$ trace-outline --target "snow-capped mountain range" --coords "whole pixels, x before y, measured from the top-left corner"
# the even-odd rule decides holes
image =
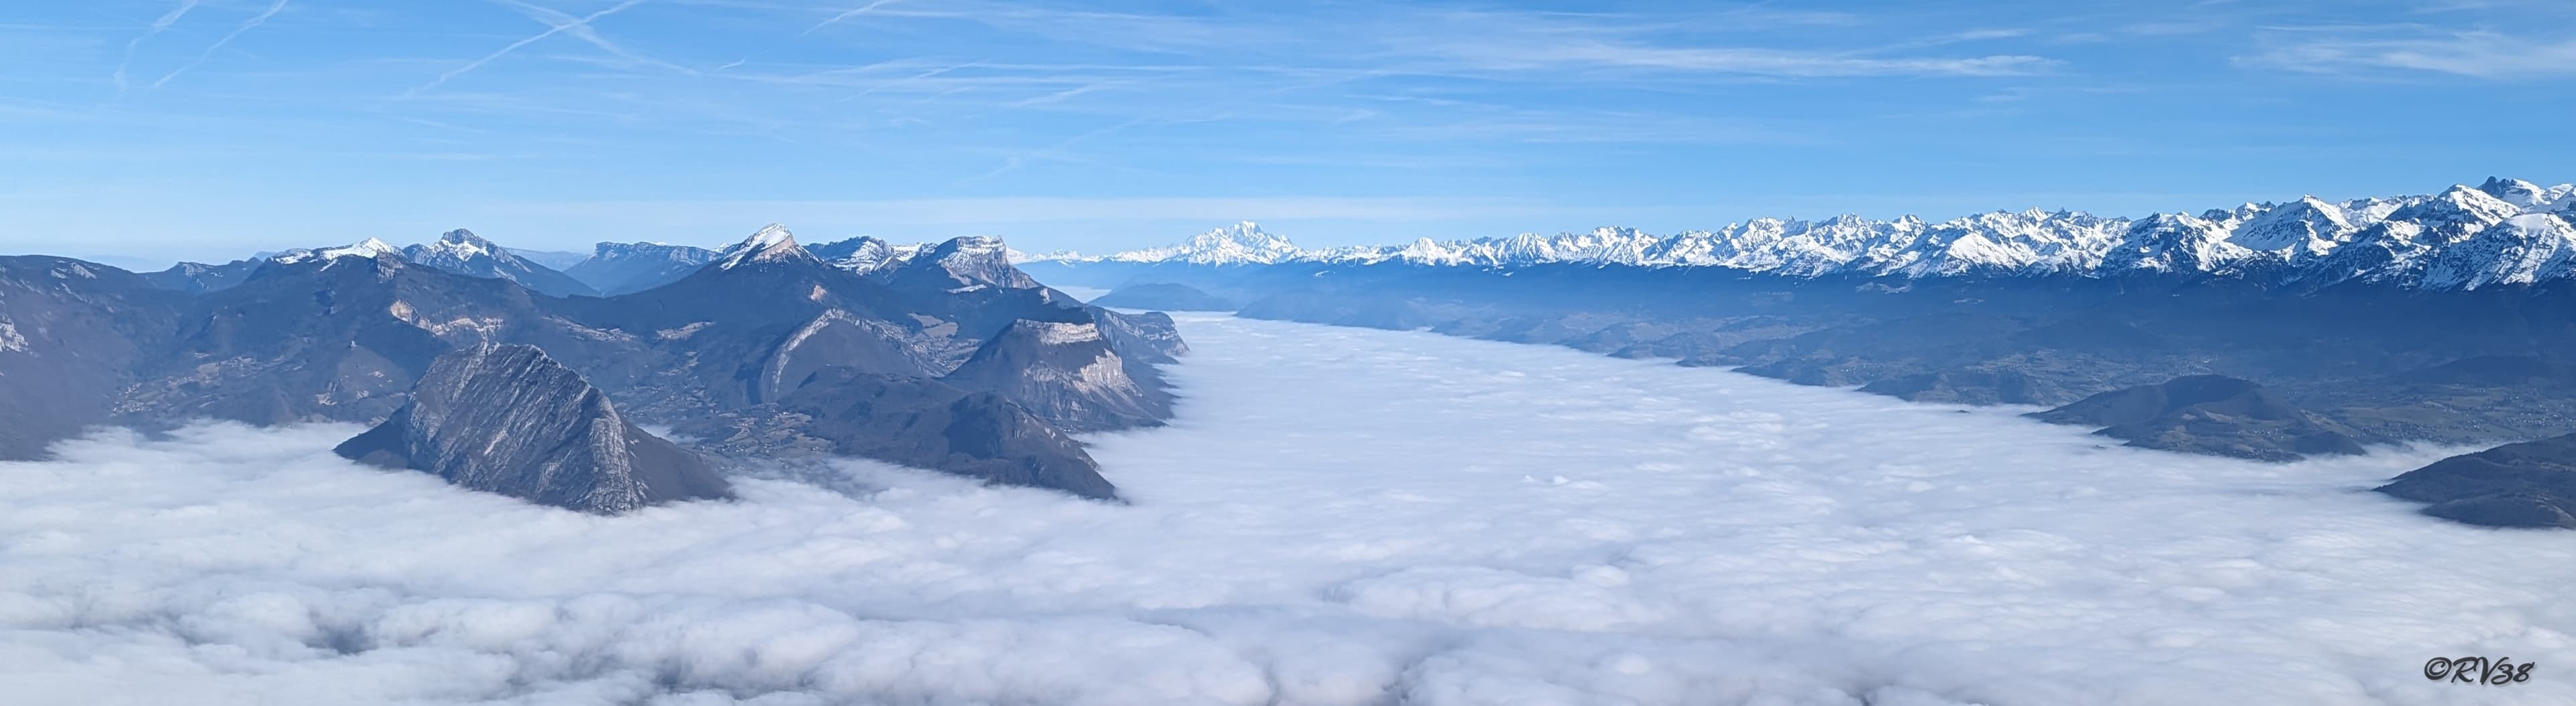
[[[2576,185],[2541,186],[2520,180],[2490,178],[2478,187],[2459,185],[2432,195],[2367,198],[2337,203],[2313,198],[2131,219],[2064,211],[1996,211],[1935,223],[1910,216],[1885,221],[1846,215],[1822,220],[1758,219],[1717,229],[1659,236],[1628,228],[1457,241],[1420,240],[1402,245],[1303,249],[1248,222],[1210,231],[1178,245],[1093,257],[1069,253],[1020,257],[1025,261],[1262,265],[1292,262],[1411,264],[1508,268],[1547,263],[1583,263],[1659,267],[1718,267],[1802,277],[1840,274],[1907,277],[2046,274],[2107,275],[2133,271],[2196,272],[2318,287],[2353,280],[2429,289],[2462,289],[2576,277]]]
[[[728,269],[781,260],[813,259],[859,274],[888,279],[916,272],[948,284],[945,288],[957,293],[983,287],[1027,288],[1038,284],[1010,266],[1011,261],[1028,257],[1008,248],[999,237],[963,236],[936,243],[897,245],[865,236],[807,247],[799,244],[787,227],[773,223],[721,251],[659,243],[598,243],[593,255],[563,271],[553,270],[462,229],[450,231],[435,242],[398,247],[373,238],[339,247],[290,250],[225,265],[184,264],[157,276],[173,287],[197,291],[228,287],[264,261],[289,264],[345,258],[392,258],[458,274],[516,281],[537,291],[558,296],[626,294],[672,283],[704,267]]]

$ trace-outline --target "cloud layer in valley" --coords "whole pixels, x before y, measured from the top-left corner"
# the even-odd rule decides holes
[[[113,432],[65,445],[55,462],[0,464],[0,676],[15,703],[347,704],[352,703],[1787,704],[2537,704],[2576,701],[2576,681],[2548,676],[2576,657],[2564,587],[2576,581],[2576,546],[2565,533],[2486,531],[2436,522],[2364,488],[2442,454],[2435,449],[2274,466],[2106,447],[2077,430],[1701,369],[1419,334],[1200,317],[1182,322],[1197,352],[1172,372],[1188,396],[1173,428],[1097,437],[1095,452],[1135,504],[1118,507],[855,462],[838,482],[743,481],[740,502],[684,504],[606,519],[453,489],[426,475],[365,470],[327,451],[356,427],[195,427],[160,440]],[[2430,683],[2419,674],[2426,658],[2476,654],[2540,662],[2533,681],[2504,688]]]

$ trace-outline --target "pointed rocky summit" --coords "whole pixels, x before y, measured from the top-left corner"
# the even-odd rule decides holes
[[[771,224],[761,229],[745,240],[720,252],[716,257],[714,265],[721,269],[731,269],[749,264],[802,259],[809,260],[817,259],[800,246],[786,227],[779,224]]]
[[[450,353],[436,359],[414,389],[412,401],[375,428],[338,446],[336,454],[373,465],[433,472],[459,486],[585,512],[614,515],[669,501],[731,497],[727,482],[694,455],[625,421],[601,392],[533,346],[487,345]]]

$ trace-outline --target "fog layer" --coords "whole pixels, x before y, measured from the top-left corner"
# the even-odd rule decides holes
[[[1094,437],[1096,455],[1133,505],[1108,505],[853,461],[835,483],[743,480],[741,502],[683,504],[607,519],[450,488],[430,475],[359,468],[328,453],[357,427],[196,427],[159,441],[116,432],[65,445],[57,462],[0,464],[0,680],[11,704],[742,703],[2063,705],[2068,704],[2558,704],[2576,702],[2575,534],[2483,530],[2434,521],[2365,488],[2452,450],[2384,450],[2367,457],[2272,465],[2126,449],[1996,410],[1968,411],[1582,352],[1406,333],[1198,316],[1181,319],[1194,353],[1170,372],[1187,397],[1172,428]],[[2428,682],[2425,659],[2470,654],[2540,663],[2531,681],[2502,688]]]

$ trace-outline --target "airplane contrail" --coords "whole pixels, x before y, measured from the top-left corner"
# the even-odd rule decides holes
[[[199,0],[182,0],[177,7],[160,17],[150,24],[143,34],[130,41],[120,62],[112,74],[113,83],[122,92],[128,87],[127,68],[140,44],[170,27],[199,4]]]
[[[282,11],[289,4],[289,0],[277,0],[269,8],[239,25],[209,46],[195,60],[155,81],[149,88],[157,89],[182,73],[204,63],[216,52],[240,35],[259,26],[267,20]]]
[[[902,0],[874,0],[866,5],[844,12],[806,29],[797,36],[802,37],[830,25],[870,12],[881,6],[901,1]]]
[[[548,29],[533,36],[516,41],[472,62],[442,74],[432,81],[409,91],[404,95],[411,96],[441,85],[456,77],[469,72],[525,46],[563,32],[585,26],[598,19],[628,9],[645,1],[643,0],[628,0],[617,5],[583,16],[572,22],[559,25],[550,24]]]

